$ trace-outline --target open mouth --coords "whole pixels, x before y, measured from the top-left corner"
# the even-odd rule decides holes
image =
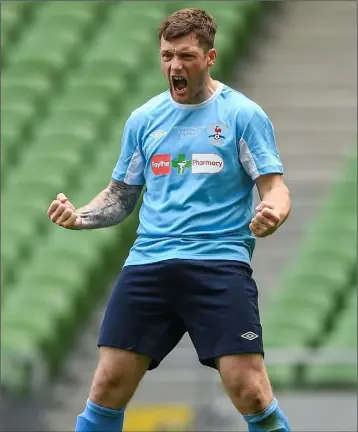
[[[176,93],[179,94],[185,93],[185,92],[187,88],[187,81],[185,78],[178,76],[172,76],[172,81],[173,87]]]

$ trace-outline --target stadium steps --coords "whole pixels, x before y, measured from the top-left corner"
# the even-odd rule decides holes
[[[280,153],[286,170],[285,177],[292,194],[292,212],[289,220],[274,236],[259,240],[253,262],[255,275],[260,291],[262,304],[277,285],[280,272],[294,256],[302,234],[310,224],[331,184],[332,175],[343,167],[344,162],[342,157],[356,140],[357,95],[356,78],[357,72],[356,55],[355,4],[347,2],[326,2],[288,2],[284,4],[282,18],[272,18],[271,32],[265,35],[253,61],[239,67],[240,75],[236,87],[264,107],[273,122]]]

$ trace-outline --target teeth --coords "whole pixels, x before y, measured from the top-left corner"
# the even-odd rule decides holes
[[[174,81],[175,80],[180,80],[184,78],[181,77],[173,76]]]

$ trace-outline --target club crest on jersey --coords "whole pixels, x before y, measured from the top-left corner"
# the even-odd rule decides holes
[[[212,124],[208,126],[209,135],[207,136],[211,139],[210,143],[214,145],[220,145],[224,144],[224,140],[226,139],[225,135],[228,131],[228,127],[225,123],[221,122],[217,122]]]

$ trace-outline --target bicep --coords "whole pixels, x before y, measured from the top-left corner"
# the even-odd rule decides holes
[[[257,110],[251,117],[242,134],[239,141],[239,155],[240,161],[246,172],[254,182],[260,176],[273,173],[282,174],[283,170],[282,164],[278,152],[275,137],[274,130],[270,120],[263,111]]]
[[[127,184],[126,182],[117,180],[112,178],[109,183],[107,190],[110,196],[114,198],[116,197],[120,200],[124,198],[131,197],[136,202],[141,194],[143,185],[135,185]]]
[[[145,183],[144,176],[145,161],[141,151],[139,134],[140,130],[140,126],[138,120],[130,116],[126,124],[123,132],[121,148],[121,152],[115,167],[112,173],[112,179],[123,182],[129,185],[142,185]]]

